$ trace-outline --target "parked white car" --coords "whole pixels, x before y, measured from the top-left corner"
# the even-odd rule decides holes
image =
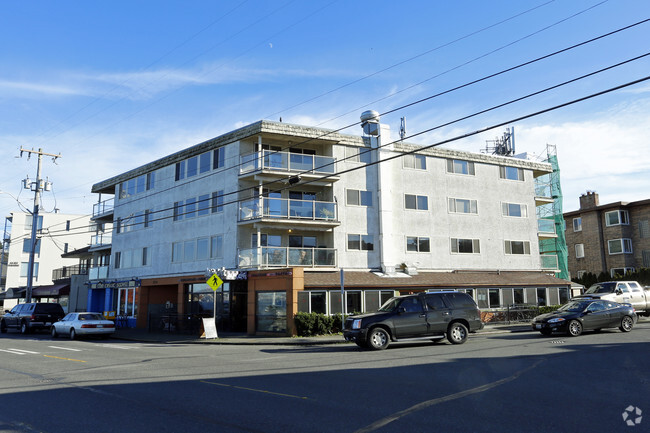
[[[55,338],[60,335],[65,335],[70,337],[70,339],[74,339],[78,336],[82,336],[95,335],[107,338],[115,332],[115,325],[113,321],[104,319],[100,313],[90,312],[76,312],[68,314],[59,321],[54,323],[51,327],[51,337]]]

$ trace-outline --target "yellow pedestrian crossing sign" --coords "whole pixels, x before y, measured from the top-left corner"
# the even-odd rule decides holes
[[[213,291],[217,291],[217,289],[224,283],[221,279],[217,274],[213,274],[206,282],[212,289]]]

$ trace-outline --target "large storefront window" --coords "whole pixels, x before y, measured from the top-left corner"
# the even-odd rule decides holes
[[[137,303],[138,288],[120,288],[118,292],[118,304],[117,315],[120,316],[137,317],[137,309],[138,301]]]
[[[258,332],[274,332],[285,333],[287,329],[286,302],[286,292],[281,291],[275,292],[260,292],[256,293],[256,328]]]
[[[187,311],[192,314],[208,317],[212,317],[214,312],[214,292],[211,287],[204,283],[199,283],[195,284],[187,284]]]

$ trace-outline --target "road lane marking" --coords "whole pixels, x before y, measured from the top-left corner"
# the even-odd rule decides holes
[[[76,362],[86,363],[88,361],[74,359],[61,357],[54,356],[48,355],[42,355],[45,357],[57,359],[62,360],[64,360]]]
[[[133,347],[123,346],[112,344],[103,344],[100,346],[104,347],[117,349],[128,350],[135,348]]]
[[[301,399],[305,400],[309,400],[308,397],[292,395],[288,394],[274,392],[265,390],[257,389],[226,384],[201,380],[200,382],[208,384],[215,385],[223,387],[228,387],[243,390],[256,392],[287,397]]]
[[[9,348],[7,349],[10,350],[18,352],[22,352],[32,354],[39,354],[39,352],[30,351],[21,349]]]
[[[507,383],[516,379],[524,373],[536,368],[544,360],[539,360],[532,365],[524,369],[519,371],[508,377],[477,387],[470,389],[446,396],[422,402],[394,414],[381,419],[365,427],[354,432],[355,433],[368,433],[380,429],[386,425],[426,408],[442,403],[462,398],[467,396],[484,392],[501,385]]]
[[[50,348],[65,350],[71,351],[75,351],[79,352],[83,350],[80,349],[68,348],[56,346],[47,346]]]
[[[12,349],[8,350],[0,349],[0,351],[13,354],[20,355],[25,355],[25,353],[17,352],[10,350]]]

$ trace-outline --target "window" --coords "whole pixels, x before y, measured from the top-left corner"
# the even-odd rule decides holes
[[[426,170],[426,155],[410,154],[403,156],[403,167],[406,168],[418,169],[422,170]]]
[[[452,198],[448,198],[448,211],[451,213],[462,213],[477,214],[477,200],[462,199]]]
[[[289,247],[300,248],[315,248],[317,243],[317,238],[314,236],[290,235],[289,238]]]
[[[628,272],[633,273],[635,269],[632,267],[625,267],[623,268],[613,268],[610,270],[610,274],[612,278],[616,277],[617,275],[622,277],[626,275]],[[620,285],[616,288],[621,288],[625,293],[629,292],[625,286],[626,285]]]
[[[201,154],[199,157],[199,173],[204,173],[210,170],[211,168],[211,155],[208,151],[208,153]]]
[[[183,258],[182,253],[183,255],[182,242],[174,242],[172,246],[172,262],[174,263],[178,263],[182,262]],[[116,252],[116,264],[118,259]]]
[[[575,250],[576,258],[584,258],[584,244],[576,244],[575,246]]]
[[[628,211],[624,210],[618,210],[616,211],[605,212],[606,224],[607,226],[622,225],[629,225],[629,218]]]
[[[224,167],[225,161],[225,147],[221,147],[219,148],[214,150],[213,153],[213,169]]]
[[[582,224],[581,217],[579,217],[573,219],[573,230],[574,232],[578,232],[582,231]]]
[[[499,169],[501,179],[513,180],[518,181],[524,181],[524,173],[522,168],[519,168],[507,166],[500,166]]]
[[[281,235],[275,235],[261,234],[260,239],[260,246],[264,247],[265,246],[269,246],[278,247],[282,246],[281,243]],[[257,241],[257,233],[252,233],[251,240],[252,248],[258,248]]]
[[[223,258],[223,237],[221,234],[216,236],[212,236],[210,240],[210,258]]]
[[[197,239],[196,254],[196,259],[199,260],[204,260],[209,258],[209,253],[210,253],[209,249],[210,239],[206,237],[207,238],[201,238]]]
[[[27,278],[28,276],[29,262],[21,262],[20,269],[20,277]],[[34,262],[33,273],[33,278],[38,279],[39,262]]]
[[[363,250],[370,251],[374,250],[374,244],[372,235],[348,234],[347,249],[350,250]]]
[[[530,241],[515,241],[505,240],[505,254],[520,255],[530,255]]]
[[[29,215],[26,216],[25,225],[25,230],[27,231],[31,231],[33,226],[33,216]],[[43,217],[41,214],[39,217],[38,215],[37,226],[37,231],[41,231],[42,230],[43,222]]]
[[[346,194],[347,200],[347,205],[366,206],[372,206],[372,193],[369,191],[358,190],[348,189]]]
[[[648,268],[650,268],[650,250],[644,250],[643,249],[642,254],[643,267]]]
[[[639,229],[640,237],[643,238],[650,238],[650,224],[648,219],[644,219],[644,220],[639,221]]]
[[[186,176],[187,178],[192,177],[198,174],[198,157],[196,156],[191,158],[187,159]]]
[[[360,147],[362,148],[346,147],[346,159],[351,162],[370,163],[372,162],[372,152],[371,148],[366,148]]]
[[[198,216],[201,216],[206,215],[210,213],[210,194],[207,194],[199,196],[198,201]]]
[[[191,198],[186,200],[185,204],[185,208],[184,217],[187,219],[192,218],[196,216],[196,211],[197,199],[195,198]]]
[[[478,239],[469,239],[451,238],[451,253],[472,253],[476,254],[480,253],[480,244]]]
[[[71,225],[71,221],[69,220],[66,221],[66,226],[65,230],[68,231],[70,231]]]
[[[472,162],[461,160],[456,160],[449,159],[447,162],[447,172],[450,173],[468,175],[475,175],[474,163]]]
[[[428,210],[428,197],[424,196],[405,194],[405,209],[424,210]]]
[[[189,240],[191,241],[185,241],[183,244],[183,261],[187,262],[190,261],[194,261],[195,258],[196,244],[194,240]]]
[[[149,248],[148,247],[144,247],[143,249],[142,247],[142,266],[147,266],[151,264],[151,252]]]
[[[223,207],[224,197],[223,199],[224,192],[223,190],[219,190],[217,191],[212,193],[212,212],[215,213],[221,212],[223,211]]]
[[[146,189],[149,190],[153,189],[155,184],[155,172],[151,172],[146,175],[147,179],[146,180]]]
[[[527,217],[527,207],[525,204],[507,203],[502,203],[502,215],[512,217]]]
[[[177,221],[182,220],[183,216],[183,209],[184,207],[182,202],[176,202],[174,203],[173,214],[173,221]]]
[[[610,255],[626,253],[627,254],[632,254],[632,243],[631,239],[623,238],[625,239],[620,239],[608,240],[608,247]]]
[[[175,180],[177,181],[181,180],[185,178],[185,161],[180,161],[182,162],[177,163],[175,169]]]
[[[537,305],[540,306],[544,306],[548,305],[547,302],[547,292],[545,288],[537,288]]]
[[[31,239],[23,239],[23,253],[31,253],[31,248],[32,244]],[[35,254],[40,255],[40,243],[41,245],[40,239],[36,238],[35,247]]]
[[[147,228],[152,227],[153,225],[153,220],[151,216],[153,212],[153,210],[145,210],[144,217],[144,227]]]
[[[430,252],[430,237],[406,237],[406,250],[410,252]]]
[[[115,257],[114,261],[115,265],[115,269],[119,269],[120,268],[121,260],[121,252],[115,252]]]

